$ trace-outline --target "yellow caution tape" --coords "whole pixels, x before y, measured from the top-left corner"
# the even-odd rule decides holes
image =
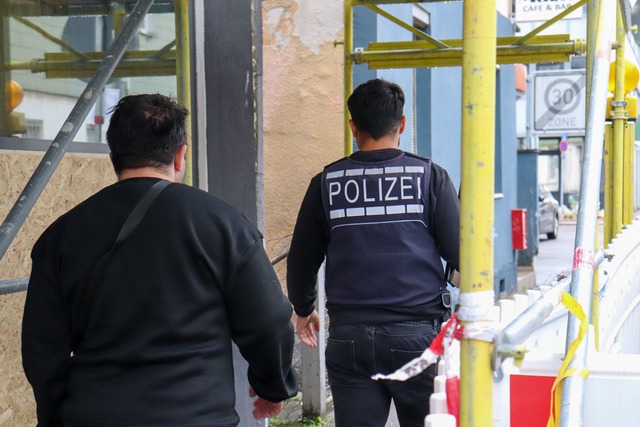
[[[551,400],[550,415],[547,423],[547,427],[553,427],[557,426],[559,419],[559,409],[561,404],[562,388],[562,380],[570,376],[578,376],[584,379],[588,378],[589,372],[586,368],[576,369],[578,368],[567,369],[575,354],[579,345],[586,335],[588,327],[586,316],[582,308],[576,300],[569,294],[563,291],[562,294],[562,302],[575,317],[580,320],[579,332],[577,337],[569,346],[564,360],[560,368],[558,375],[553,384],[551,391]]]

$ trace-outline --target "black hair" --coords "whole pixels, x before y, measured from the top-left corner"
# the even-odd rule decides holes
[[[106,139],[111,151],[111,157],[114,169],[118,176],[124,169],[135,169],[143,167],[161,167],[169,165],[173,162],[175,155],[182,145],[187,144],[186,118],[189,113],[185,107],[179,105],[169,97],[159,94],[142,94],[123,97],[111,110],[113,114],[106,134]]]
[[[404,94],[400,86],[382,79],[372,79],[358,86],[349,98],[347,102],[351,117],[359,131],[370,135],[373,139],[377,140],[386,135],[394,133],[400,125],[403,114],[403,108],[405,100]]]

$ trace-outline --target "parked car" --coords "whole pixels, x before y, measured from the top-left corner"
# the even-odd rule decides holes
[[[558,235],[560,211],[559,204],[552,194],[544,185],[540,184],[538,188],[539,204],[539,234],[546,234],[548,239],[556,239]]]

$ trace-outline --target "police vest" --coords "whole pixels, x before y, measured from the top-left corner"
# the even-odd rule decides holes
[[[330,235],[326,257],[326,291],[328,303],[332,305],[353,305],[409,307],[426,303],[439,296],[445,287],[443,268],[440,255],[429,227],[429,189],[431,161],[404,152],[396,158],[379,163],[359,162],[346,157],[324,168],[321,183],[324,213],[329,223]]]

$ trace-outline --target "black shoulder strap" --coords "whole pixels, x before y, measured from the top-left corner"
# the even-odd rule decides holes
[[[115,249],[133,233],[144,217],[148,209],[162,190],[168,186],[171,182],[166,180],[160,180],[152,186],[134,208],[125,221],[112,247],[101,257],[96,266],[87,285],[81,291],[81,300],[76,321],[73,326],[72,346],[72,350],[76,350],[83,337],[85,326],[97,291],[100,278],[104,268]]]

